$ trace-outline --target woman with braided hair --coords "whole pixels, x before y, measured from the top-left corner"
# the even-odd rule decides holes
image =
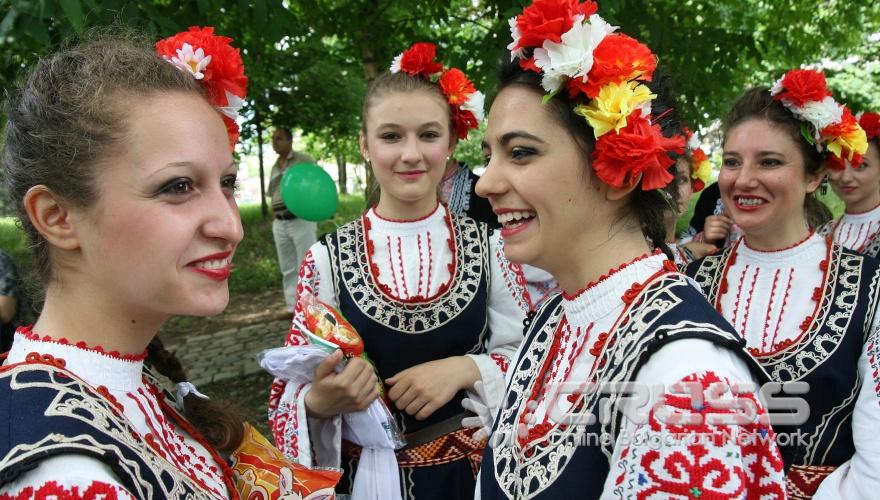
[[[232,257],[244,234],[234,196],[237,167],[230,154],[238,133],[233,117],[247,85],[238,51],[209,28],[191,30],[157,43],[158,54],[134,35],[97,35],[39,60],[9,99],[2,161],[9,194],[34,251],[46,297],[36,324],[18,329],[0,372],[0,498],[238,498],[225,456],[241,444],[244,423],[223,404],[203,398],[187,381],[179,362],[155,337],[160,327],[172,315],[212,316],[226,308]],[[152,370],[166,375],[179,386],[176,397],[162,390]]]

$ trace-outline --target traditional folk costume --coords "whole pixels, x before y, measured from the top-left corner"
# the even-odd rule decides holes
[[[224,459],[194,430],[181,414],[175,398],[161,388],[149,370],[144,370],[145,353],[137,356],[123,355],[38,335],[26,327],[18,330],[5,364],[0,369],[0,421],[5,423],[0,434],[0,499],[41,498],[155,498],[222,499],[239,497],[232,484],[232,474]]]
[[[446,207],[440,204],[431,214],[419,220],[399,221],[384,219],[373,210],[325,237],[310,249],[300,271],[300,293],[307,291],[324,302],[338,308],[364,339],[365,351],[375,363],[381,381],[415,365],[452,356],[468,355],[477,365],[488,394],[497,394],[509,361],[522,339],[523,319],[528,308],[521,284],[501,251],[498,235],[470,218],[450,214]],[[473,440],[474,429],[461,429],[463,391],[423,421],[391,408],[410,445],[397,453],[403,498],[462,498],[472,495],[483,443]],[[304,401],[311,384],[296,386],[277,380],[270,396],[270,423],[277,446],[288,456],[306,465],[339,466],[340,456],[324,456],[339,437],[339,417],[328,419],[307,418]],[[357,467],[358,448],[343,444],[343,463],[349,482]],[[287,338],[287,345],[300,345],[306,342],[302,333],[294,327]],[[347,488],[345,476],[340,488]],[[299,306],[294,314],[303,315]]]
[[[509,369],[507,393],[485,452],[481,474],[482,499],[579,498],[665,498],[669,495],[712,498],[783,498],[782,464],[768,425],[758,418],[767,414],[753,392],[730,393],[730,384],[755,381],[738,337],[700,295],[699,291],[660,253],[638,259],[601,278],[573,296],[563,295],[551,299],[535,316],[517,357]],[[753,410],[747,422],[713,426],[711,419],[747,407]],[[675,425],[674,414],[706,418],[702,423]],[[635,382],[623,392],[611,391],[613,383]],[[602,399],[609,403],[611,419],[603,417]],[[637,386],[650,390],[650,394],[635,392]],[[594,390],[600,383],[609,389]],[[687,392],[675,383],[691,387]]]
[[[689,266],[687,272],[700,284],[708,298],[746,341],[750,351],[776,382],[808,382],[810,391],[801,395],[809,406],[809,419],[793,428],[777,427],[777,432],[789,435],[780,443],[787,470],[788,493],[793,498],[810,498],[822,484],[822,490],[816,498],[871,498],[880,490],[880,389],[877,304],[880,270],[876,262],[814,234],[790,248],[774,251],[761,251],[750,248],[743,239],[720,254],[709,256]]]
[[[880,205],[866,212],[854,213],[845,213],[840,217],[824,225],[818,232],[822,235],[831,235],[834,241],[845,248],[876,258],[880,255]]]

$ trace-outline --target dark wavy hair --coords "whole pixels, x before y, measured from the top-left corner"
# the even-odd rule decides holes
[[[664,211],[669,208],[674,208],[679,193],[672,182],[661,190],[645,191],[638,187],[633,190],[627,205],[628,211],[623,217],[632,217],[637,220],[646,238],[672,258],[672,252],[666,244],[666,230],[664,222]],[[557,123],[565,129],[582,151],[585,158],[589,159],[595,146],[595,136],[592,128],[583,117],[575,114],[574,109],[577,105],[588,104],[588,98],[582,94],[570,100],[566,91],[555,94],[544,106]],[[653,79],[648,85],[657,98],[652,101],[652,114],[660,118],[658,123],[664,136],[671,137],[682,134],[682,125],[672,87],[672,77],[656,70]],[[546,93],[541,84],[541,74],[522,69],[516,61],[507,61],[502,64],[498,92],[509,86],[517,85],[528,89],[543,97]],[[670,168],[674,175],[674,163]],[[671,155],[675,160],[678,155]],[[594,175],[591,170],[588,175]]]
[[[818,152],[815,146],[807,141],[801,131],[802,121],[798,118],[779,101],[773,98],[768,87],[758,87],[746,90],[734,103],[723,122],[722,129],[725,144],[730,131],[738,125],[752,119],[761,119],[769,121],[782,130],[797,144],[807,174],[815,175],[821,173],[826,166],[827,152],[823,153]],[[807,224],[810,228],[815,229],[831,220],[832,214],[826,205],[817,199],[813,193],[808,193],[804,201],[804,207]]]

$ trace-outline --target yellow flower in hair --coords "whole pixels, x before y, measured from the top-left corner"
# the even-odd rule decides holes
[[[616,83],[608,83],[601,88],[598,95],[587,105],[580,105],[575,108],[575,113],[585,117],[593,129],[597,139],[611,130],[618,132],[627,125],[627,117],[643,103],[647,103],[656,97],[647,86],[634,81]]]
[[[847,133],[843,135],[835,137],[826,146],[829,151],[841,159],[846,155],[846,160],[852,161],[854,154],[863,154],[867,151],[868,145],[866,134],[862,128],[852,129]]]

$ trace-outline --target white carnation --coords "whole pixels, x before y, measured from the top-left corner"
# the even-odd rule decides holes
[[[549,92],[557,92],[566,78],[586,78],[593,64],[593,51],[605,37],[616,29],[597,15],[590,16],[590,22],[584,22],[584,15],[574,16],[574,24],[572,28],[561,36],[561,44],[546,40],[541,47],[534,51],[535,63],[543,72],[542,87]]]
[[[803,119],[812,123],[816,130],[820,131],[826,127],[842,120],[844,107],[836,102],[831,96],[827,96],[821,101],[812,101],[808,102],[798,111],[798,115]]]
[[[482,121],[484,118],[484,103],[485,97],[481,91],[476,91],[469,95],[466,101],[462,104],[461,109],[472,112],[478,122]]]

